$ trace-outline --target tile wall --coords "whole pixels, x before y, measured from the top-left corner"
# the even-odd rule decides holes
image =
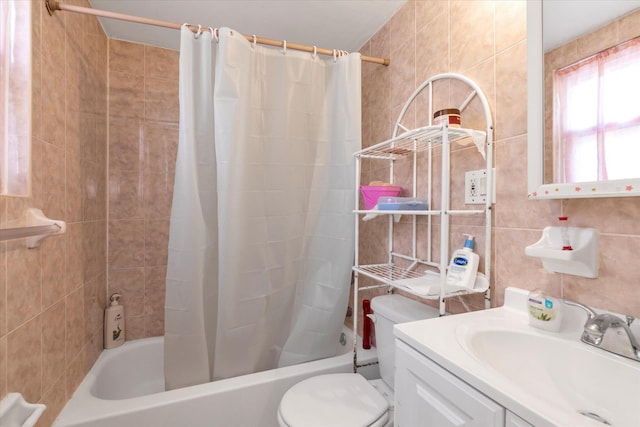
[[[32,1],[32,95],[32,196],[24,198],[0,196],[0,228],[26,225],[26,208],[40,208],[49,217],[67,221],[67,234],[49,238],[37,249],[26,249],[24,239],[0,243],[0,398],[9,392],[21,392],[29,402],[44,402],[48,407],[38,425],[49,426],[102,350],[102,320],[106,291],[106,176],[107,154],[107,38],[95,18],[71,13],[48,16],[42,1]],[[88,7],[88,3],[82,0],[69,2]]]
[[[634,258],[640,249],[640,227],[634,219],[640,215],[640,198],[587,199],[564,201],[527,201],[527,184],[526,1],[410,1],[361,48],[363,54],[392,59],[389,67],[363,63],[363,147],[389,138],[400,109],[413,90],[429,77],[442,72],[461,73],[476,81],[486,94],[492,109],[495,128],[494,163],[497,169],[497,201],[494,212],[492,275],[493,306],[501,306],[505,287],[515,286],[527,289],[541,288],[553,295],[576,299],[588,304],[636,316],[640,315],[640,293],[635,289],[640,271]],[[538,240],[544,227],[552,224],[559,214],[568,215],[575,226],[595,227],[600,230],[600,274],[596,280],[543,271],[539,260],[525,256],[524,247]],[[361,264],[386,262],[386,228],[377,226],[375,220],[361,225]],[[452,187],[460,186],[464,171],[479,168],[472,148],[452,152]],[[462,245],[461,233],[466,232],[482,236],[476,221],[460,219],[452,223],[452,249]],[[362,182],[388,178],[388,169],[372,164],[363,166]],[[422,124],[426,118],[421,104],[409,111],[410,119]],[[463,299],[471,310],[483,307],[482,299],[475,297]],[[401,223],[397,235],[401,243],[408,240],[410,228]],[[452,312],[465,311],[464,305],[452,299],[446,308]],[[484,255],[484,239],[480,238],[478,244],[482,270]],[[402,172],[395,178],[400,182],[407,179]],[[452,102],[457,100],[453,89],[450,95]],[[368,291],[364,296],[372,297],[376,292]],[[361,285],[372,284],[366,280],[361,280]],[[434,258],[439,260],[437,249]]]
[[[178,137],[178,69],[179,53],[175,51],[111,39],[109,43],[109,221],[108,285],[109,293],[121,292],[126,315],[126,340],[164,335],[164,297],[169,225]]]
[[[68,221],[67,234],[46,240],[40,249],[26,250],[23,241],[0,243],[0,397],[11,391],[21,391],[29,401],[43,401],[49,407],[40,425],[51,423],[102,349],[102,313],[107,293],[121,292],[127,311],[127,339],[162,334],[167,241],[177,137],[178,105],[178,52],[107,39],[95,18],[71,13],[47,16],[41,2],[33,2],[33,195],[28,198],[0,197],[0,227],[24,225],[26,207],[39,207],[49,216]],[[363,63],[363,146],[389,138],[396,118],[407,97],[422,81],[437,73],[450,71],[468,75],[484,89],[492,108],[495,127],[495,164],[498,169],[492,257],[493,306],[501,305],[504,287],[542,288],[552,294],[577,299],[588,304],[640,316],[640,295],[634,287],[639,273],[634,255],[640,251],[640,198],[557,201],[528,201],[526,197],[526,1],[423,1],[411,0],[360,49],[364,54],[391,58],[390,67]],[[587,279],[545,272],[538,260],[524,256],[524,247],[538,239],[542,229],[561,213],[569,215],[575,225],[600,229],[600,277]],[[363,263],[384,261],[384,229],[373,222],[362,224],[360,248]],[[472,149],[464,148],[454,151],[453,186],[459,185],[462,171],[480,168]],[[477,221],[458,220],[452,224],[453,245],[462,231],[481,235]],[[363,168],[363,182],[388,177],[386,168],[370,164]],[[409,120],[419,124],[424,118],[420,104],[410,111]],[[397,237],[406,245],[409,223],[401,222]],[[464,302],[473,309],[482,307],[482,301],[472,297]],[[456,88],[437,99],[456,101]],[[456,300],[447,308],[454,313],[465,308]],[[478,239],[479,253],[485,257],[483,238]],[[107,129],[111,156],[107,159]],[[88,7],[85,0],[71,2]],[[402,172],[397,179],[407,181]]]

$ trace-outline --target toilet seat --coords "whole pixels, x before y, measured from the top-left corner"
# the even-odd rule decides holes
[[[381,427],[386,425],[389,420],[389,404],[362,375],[351,373],[321,375],[307,379],[291,387],[282,398],[278,411],[278,420],[281,426],[296,427],[356,427]]]

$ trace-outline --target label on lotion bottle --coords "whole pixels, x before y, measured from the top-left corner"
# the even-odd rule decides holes
[[[542,329],[553,331],[557,331],[560,329],[562,317],[561,306],[559,300],[544,294],[538,290],[534,290],[529,293],[528,300],[529,323],[533,326]]]

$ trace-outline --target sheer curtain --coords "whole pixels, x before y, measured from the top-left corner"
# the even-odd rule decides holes
[[[214,137],[207,136],[215,150],[212,154],[205,152],[205,159],[215,158],[214,177],[201,175],[213,188],[212,205],[218,204],[211,217],[203,212],[195,217],[214,218],[215,228],[206,242],[217,242],[217,256],[200,266],[206,273],[186,279],[167,277],[167,287],[173,286],[172,297],[175,301],[190,301],[197,307],[193,312],[207,314],[213,304],[216,313],[194,330],[203,337],[198,348],[207,350],[207,363],[194,364],[194,370],[208,366],[207,381],[245,374],[334,355],[347,305],[354,245],[352,208],[354,204],[354,165],[352,153],[360,148],[360,54],[324,59],[307,53],[268,48],[250,43],[239,33],[223,27],[217,44],[212,114],[215,119]],[[202,303],[199,294],[206,287],[216,288],[207,293],[208,302]],[[169,259],[182,253],[179,247],[170,247]],[[166,322],[170,323],[171,301],[167,297]],[[174,209],[184,210],[185,203],[178,203],[174,195]],[[168,376],[173,363],[167,359],[165,371]],[[215,345],[206,333],[215,330]],[[192,279],[206,284],[191,286],[188,282]],[[206,114],[198,109],[196,116],[206,119]],[[172,211],[171,242],[174,236]],[[200,179],[194,176],[191,185]],[[185,261],[176,257],[176,264]],[[167,324],[167,333],[174,327]],[[191,351],[184,347],[177,352]]]
[[[640,38],[636,38],[596,54],[576,63],[555,71],[554,76],[554,182],[579,182],[638,177],[636,160],[640,153],[640,108],[637,103],[640,98],[640,86],[637,82],[640,75]]]

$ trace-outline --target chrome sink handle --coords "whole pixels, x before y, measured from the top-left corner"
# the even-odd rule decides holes
[[[604,332],[602,321],[598,320],[598,314],[591,308],[583,304],[573,300],[565,299],[564,302],[568,305],[580,308],[586,312],[588,316],[584,326],[584,331],[582,337],[582,341],[590,345],[599,346],[601,343]]]
[[[582,309],[587,312],[588,316],[588,320],[593,320],[597,315],[597,314],[594,310],[587,306],[577,301],[568,299],[563,299],[564,303],[568,305],[578,307]]]
[[[640,344],[631,330],[630,326],[634,319],[630,316],[626,316],[625,320],[615,315],[607,313],[599,314],[589,307],[576,301],[570,300],[563,300],[568,305],[578,307],[587,312],[587,318],[581,340],[588,344],[619,355],[640,361]]]

